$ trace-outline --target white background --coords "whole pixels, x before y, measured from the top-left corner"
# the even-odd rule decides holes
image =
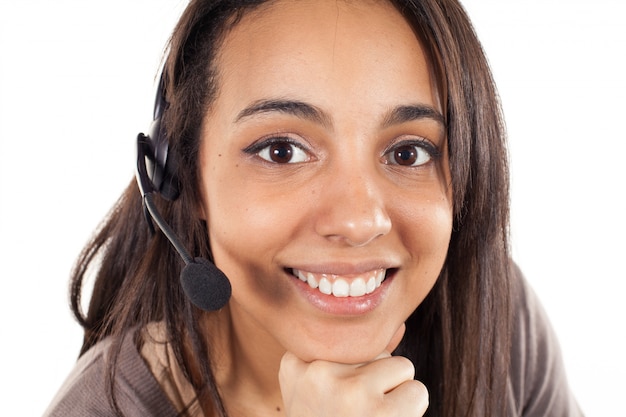
[[[41,415],[73,364],[81,342],[81,332],[70,316],[67,300],[67,277],[77,254],[134,173],[134,137],[150,123],[155,82],[163,46],[185,2],[181,0],[106,1],[64,0],[0,0],[0,331],[0,395],[5,415]],[[626,315],[624,259],[626,255],[626,204],[624,194],[626,175],[626,135],[624,131],[626,88],[626,5],[620,0],[467,0],[466,6],[491,62],[500,91],[509,130],[512,171],[512,231],[514,255],[544,303],[559,336],[573,390],[588,416],[626,416],[622,402],[626,388]]]

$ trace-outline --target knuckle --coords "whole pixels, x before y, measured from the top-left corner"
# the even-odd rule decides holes
[[[281,359],[279,370],[279,378],[286,378],[293,374],[297,365],[297,358],[293,355],[287,352]]]
[[[332,369],[331,364],[325,361],[320,360],[316,360],[308,364],[307,370],[307,374],[311,375],[313,378],[326,376],[332,373]]]
[[[424,399],[428,400],[429,394],[427,389],[425,385],[419,381],[415,380],[411,380],[413,381],[407,381],[407,384],[409,388],[410,393],[416,398]]]
[[[428,407],[429,403],[429,394],[427,389],[425,385],[419,381],[415,380],[411,381],[407,381],[404,388],[405,390],[405,394],[409,397],[412,404],[414,404],[415,410],[416,412],[421,413],[425,412]]]
[[[408,380],[409,379],[413,379],[415,376],[415,367],[413,363],[408,358],[400,356],[396,356],[392,358],[397,361],[400,367],[406,375]]]
[[[414,370],[414,366],[413,362],[409,359],[403,356],[394,356],[395,359],[400,362],[403,363],[404,366],[413,370]]]

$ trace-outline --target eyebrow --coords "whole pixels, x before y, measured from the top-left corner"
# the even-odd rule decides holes
[[[306,119],[324,126],[332,126],[332,119],[326,112],[311,104],[296,100],[274,99],[257,100],[242,110],[235,119],[235,123],[244,119],[256,115],[275,112],[287,114]],[[444,127],[446,125],[444,116],[437,110],[430,106],[422,104],[414,104],[412,105],[401,105],[390,110],[383,119],[382,126],[384,128],[416,120],[429,119],[436,121]]]
[[[322,110],[310,104],[300,101],[276,99],[269,99],[256,101],[241,111],[236,117],[235,122],[238,122],[243,119],[259,114],[275,112],[296,116],[326,126],[332,126],[331,118]]]
[[[416,120],[431,119],[439,123],[444,127],[446,125],[444,116],[437,110],[431,106],[420,104],[413,105],[405,105],[394,108],[387,114],[383,121],[382,126],[386,127]]]

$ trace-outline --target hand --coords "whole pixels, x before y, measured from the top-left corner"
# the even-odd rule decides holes
[[[301,360],[288,351],[283,357],[279,373],[279,379],[286,415],[290,417],[310,417],[333,416],[349,417],[388,416],[423,416],[428,406],[428,392],[422,383],[414,380],[414,367],[407,358],[390,355],[401,339],[405,329],[404,324],[392,339],[385,351],[371,362],[356,365],[342,364],[319,360],[308,363]]]

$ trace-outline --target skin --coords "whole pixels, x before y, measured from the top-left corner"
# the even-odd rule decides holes
[[[230,279],[234,291],[228,306],[207,320],[219,355],[216,377],[231,415],[276,414],[277,407],[288,415],[423,415],[427,402],[426,389],[413,379],[413,367],[407,359],[389,356],[404,332],[404,322],[431,290],[444,263],[452,228],[452,205],[446,140],[439,97],[424,50],[405,19],[391,6],[383,2],[303,1],[278,1],[247,14],[225,37],[217,60],[219,93],[205,119],[200,154],[202,215],[206,221],[215,261]],[[316,273],[334,273],[347,282],[383,268],[388,278],[369,296],[339,298],[323,294],[292,276],[293,268]],[[405,165],[416,154],[418,166]]]

